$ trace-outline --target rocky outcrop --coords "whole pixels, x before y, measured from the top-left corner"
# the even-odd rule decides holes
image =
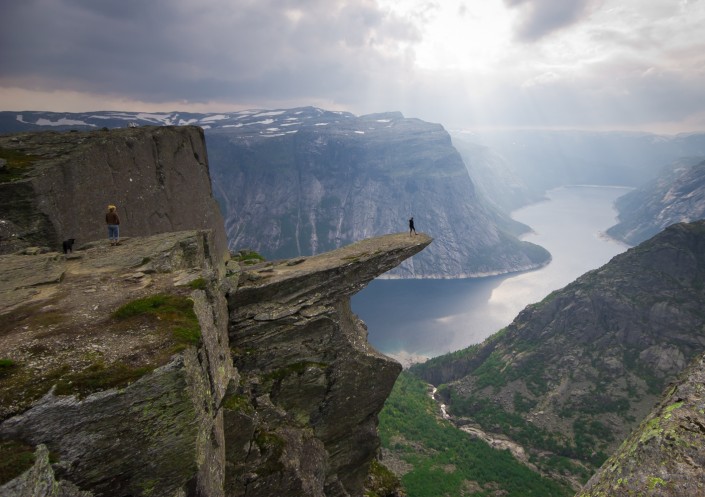
[[[104,215],[108,204],[116,204],[121,221],[121,236],[140,236],[191,229],[214,229],[214,248],[225,255],[226,243],[221,214],[212,196],[206,148],[202,129],[194,127],[153,127],[69,133],[43,132],[0,136],[0,157],[7,163],[0,173],[0,253],[11,253],[28,246],[47,246],[53,250],[61,250],[63,240],[74,238],[77,245],[107,237]]]
[[[54,253],[28,253],[0,256],[3,279],[0,386],[0,453],[5,461],[16,456],[2,444],[10,442],[39,448],[33,465],[9,481],[0,481],[0,495],[11,497],[32,495],[37,489],[54,488],[48,495],[82,496],[144,495],[255,496],[260,495],[359,496],[377,446],[376,417],[402,366],[375,351],[366,342],[366,327],[350,312],[349,297],[374,277],[428,246],[431,238],[402,234],[364,241],[332,253],[240,269],[235,262],[226,267],[215,251],[211,232],[186,231],[129,239],[116,248],[103,241],[89,244],[68,257]],[[185,335],[180,304],[191,302],[186,309],[198,323],[196,335]],[[120,309],[142,309],[133,317],[121,318]],[[56,459],[49,466],[40,446],[46,446]],[[22,298],[8,298],[17,291]]]
[[[679,161],[673,164],[660,176],[646,185],[619,198],[615,203],[619,213],[619,223],[607,230],[607,234],[631,245],[635,245],[653,236],[668,226],[681,222],[689,222],[705,218],[705,161],[696,161],[692,159]]]
[[[614,258],[603,267],[585,274],[563,289],[552,293],[541,302],[527,307],[509,326],[478,346],[431,360],[426,364],[411,368],[415,373],[439,386],[439,391],[458,423],[475,425],[487,432],[504,434],[534,454],[536,463],[542,471],[559,474],[567,469],[579,478],[597,468],[651,409],[665,385],[679,374],[692,359],[705,351],[705,316],[702,312],[705,271],[705,221],[672,226],[648,241]],[[551,454],[572,460],[558,471]]]
[[[350,310],[350,297],[376,276],[390,269],[428,245],[431,239],[424,235],[409,237],[406,233],[365,240],[322,255],[254,266],[241,273],[238,291],[229,295],[231,313],[229,333],[234,363],[242,376],[236,409],[224,411],[228,423],[241,424],[257,443],[257,447],[241,443],[239,452],[229,454],[226,484],[234,495],[263,496],[277,495],[348,496],[361,495],[370,462],[379,445],[376,429],[377,417],[401,369],[398,363],[374,350],[368,343],[366,326]],[[253,478],[251,465],[257,461],[260,469]]]
[[[705,443],[705,387],[705,357],[699,356],[673,385],[669,387],[658,404],[639,426],[589,481],[577,497],[625,497],[630,496],[689,497],[705,494],[705,457],[702,448]]]
[[[74,486],[95,496],[132,495],[222,495],[224,433],[219,409],[228,384],[238,378],[230,360],[227,344],[227,305],[219,284],[224,276],[221,259],[208,249],[214,245],[210,232],[179,232],[126,240],[122,246],[110,247],[106,241],[92,245],[67,258],[54,254],[0,256],[0,267],[17,266],[15,259],[31,259],[38,274],[44,267],[48,277],[37,277],[28,289],[21,273],[13,284],[6,275],[5,287],[27,288],[22,301],[2,300],[2,359],[6,366],[0,374],[0,439],[35,446],[45,445],[58,460],[51,466],[61,485]],[[33,488],[32,477],[21,483],[9,481],[0,487],[2,496],[27,496],[21,489]],[[121,318],[114,314],[119,308],[147,304],[135,317]],[[37,471],[37,477],[46,478],[46,471]],[[182,331],[197,322],[195,330]],[[2,453],[7,460],[15,454]],[[63,277],[53,278],[58,269]],[[44,464],[37,453],[37,464]]]

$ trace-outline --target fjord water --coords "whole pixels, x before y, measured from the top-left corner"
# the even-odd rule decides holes
[[[616,223],[615,199],[628,192],[628,188],[604,186],[566,186],[546,192],[547,200],[514,211],[511,217],[533,228],[533,232],[522,236],[523,240],[541,245],[552,253],[552,261],[542,269],[517,274],[473,279],[433,280],[394,280],[376,279],[352,299],[352,308],[368,326],[370,343],[381,352],[395,357],[404,363],[461,349],[479,342],[508,324],[526,305],[540,301],[552,291],[563,287],[581,275],[606,263],[614,256],[626,250],[627,246],[604,235],[605,230]],[[418,230],[433,235],[432,227],[418,226]]]

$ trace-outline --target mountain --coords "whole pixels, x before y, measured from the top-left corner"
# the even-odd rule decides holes
[[[392,113],[361,116],[309,107],[296,109],[252,111],[216,114],[156,114],[113,112],[64,114],[35,112],[0,113],[0,130],[39,128],[74,129],[152,125],[199,125],[205,129],[213,190],[223,212],[230,249],[254,249],[269,259],[317,254],[365,238],[407,229],[407,220],[413,215],[417,229],[433,236],[438,241],[416,259],[406,261],[386,277],[421,278],[448,278],[492,275],[541,267],[550,260],[550,254],[539,246],[517,240],[512,233],[526,231],[478,195],[461,158],[442,126]]]
[[[209,155],[213,164],[213,185],[226,219],[226,229],[231,246],[252,248],[271,258],[314,253],[333,249],[356,239],[405,229],[407,219],[413,215],[417,229],[433,236],[438,241],[421,255],[402,264],[392,276],[436,278],[489,275],[534,268],[547,262],[551,256],[541,248],[518,240],[497,226],[498,214],[480,200],[458,152],[453,148],[449,135],[440,125],[403,117],[399,112],[358,117],[309,109],[261,117],[267,124],[212,130],[208,136]]]
[[[634,246],[651,237],[668,226],[676,223],[693,221],[705,218],[705,161],[694,159],[684,159],[674,163],[659,176],[645,185],[619,198],[616,203],[619,214],[619,223],[607,230],[608,235]]]
[[[465,159],[470,165],[484,149],[496,157],[491,159],[494,164],[504,163],[509,171],[501,176],[507,179],[507,183],[489,191],[487,195],[498,203],[512,205],[512,195],[530,199],[542,195],[546,190],[564,185],[579,184],[617,185],[638,187],[659,175],[664,165],[686,157],[705,157],[705,133],[693,133],[673,135],[661,135],[646,133],[610,131],[600,132],[573,130],[490,130],[467,132],[452,129],[451,136]],[[474,149],[467,150],[463,143],[472,145]],[[472,181],[480,179],[471,172]]]
[[[705,220],[693,223],[673,225],[651,239],[615,257],[607,264],[582,276],[566,287],[552,293],[541,302],[526,307],[510,325],[479,345],[430,360],[411,369],[415,374],[436,386],[457,424],[474,428],[490,437],[506,437],[528,451],[531,460],[541,471],[557,475],[568,475],[575,487],[613,452],[651,408],[665,385],[676,377],[695,356],[705,351],[705,314],[702,310],[705,290]]]

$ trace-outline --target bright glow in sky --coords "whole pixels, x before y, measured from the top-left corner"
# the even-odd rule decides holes
[[[138,0],[27,0],[1,3],[0,15],[6,21],[0,33],[0,110],[58,110],[228,111],[252,108],[282,108],[311,105],[358,114],[399,110],[404,114],[453,127],[529,127],[650,130],[662,133],[705,129],[705,0],[287,0],[152,0],[148,3]]]

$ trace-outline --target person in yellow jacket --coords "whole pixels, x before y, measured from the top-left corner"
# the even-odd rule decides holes
[[[112,246],[119,245],[119,227],[120,221],[114,205],[108,205],[108,211],[105,216],[106,223],[108,228],[108,235],[110,242]]]

